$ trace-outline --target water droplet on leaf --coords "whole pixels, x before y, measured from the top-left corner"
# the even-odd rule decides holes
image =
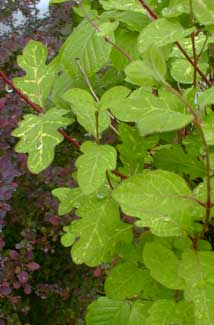
[[[12,87],[11,89],[7,84],[5,87],[5,89],[8,93],[12,93],[13,91]]]
[[[41,143],[39,144],[37,144],[36,147],[37,150],[41,150],[43,148],[43,144]]]

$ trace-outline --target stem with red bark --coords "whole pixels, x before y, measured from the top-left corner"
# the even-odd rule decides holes
[[[176,44],[178,48],[182,53],[190,64],[194,67],[196,68],[196,70],[202,78],[207,85],[211,87],[212,85],[212,84],[208,78],[206,76],[199,68],[198,66],[195,67],[193,60],[191,58],[185,50],[181,45],[179,42],[174,43]],[[157,20],[159,18],[157,14],[152,10],[144,0],[139,0],[143,7],[146,9],[150,16],[153,20]]]
[[[21,89],[16,88],[12,81],[5,75],[3,71],[0,71],[0,77],[15,93],[21,98],[38,113],[40,114],[44,113],[44,110],[39,106],[34,103],[25,95],[19,90]],[[77,148],[79,149],[80,147],[80,145],[78,141],[73,138],[65,132],[63,130],[59,129],[58,132],[63,135],[65,139],[66,139],[71,143]]]

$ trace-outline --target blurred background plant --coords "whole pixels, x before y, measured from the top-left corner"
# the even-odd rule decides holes
[[[26,167],[26,155],[17,155],[14,151],[15,139],[9,135],[16,126],[23,113],[30,111],[28,106],[0,81],[0,222],[0,325],[37,324],[84,324],[84,318],[86,307],[102,289],[102,272],[99,268],[94,270],[90,269],[85,266],[76,266],[71,261],[69,250],[60,245],[60,237],[64,225],[68,224],[75,215],[70,214],[63,217],[57,217],[57,202],[50,194],[51,190],[59,186],[74,186],[71,176],[74,167],[71,157],[75,157],[72,146],[68,143],[64,142],[58,149],[54,163],[44,172],[38,175],[31,174]],[[64,40],[70,33],[72,29],[71,9],[72,2],[51,7],[47,12],[47,1],[35,1],[2,0],[0,4],[1,15],[0,22],[0,38],[1,42],[0,53],[0,68],[11,78],[21,74],[16,63],[16,58],[30,38],[41,41],[48,47],[50,57],[54,56]],[[77,136],[81,137],[80,130],[73,130]]]

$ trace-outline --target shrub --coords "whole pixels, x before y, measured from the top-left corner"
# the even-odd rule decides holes
[[[74,211],[77,218],[65,227],[61,240],[63,245],[71,248],[71,259],[77,264],[103,268],[106,275],[104,286],[105,294],[89,305],[86,320],[87,325],[112,324],[213,324],[214,318],[212,299],[214,294],[213,273],[214,262],[212,233],[213,229],[213,109],[214,100],[213,81],[213,25],[214,8],[210,1],[174,1],[100,0],[78,2],[75,8],[77,25],[54,59],[47,61],[48,53],[44,44],[31,40],[18,58],[18,64],[25,72],[25,76],[14,78],[15,90],[20,96],[27,95],[26,101],[38,114],[31,113],[24,115],[22,120],[12,134],[19,139],[15,152],[28,154],[27,164],[30,171],[35,174],[42,172],[52,163],[56,146],[63,141],[63,137],[70,141],[78,151],[73,178],[78,184],[73,189],[67,186],[55,188],[52,193],[59,201],[59,216]],[[72,136],[70,125],[82,126],[87,140],[78,139],[82,145]],[[52,0],[52,4],[66,1]]]

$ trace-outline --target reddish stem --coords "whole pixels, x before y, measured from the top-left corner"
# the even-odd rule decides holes
[[[17,88],[15,86],[11,80],[7,78],[7,77],[0,69],[0,78],[7,84],[8,84],[11,89],[20,97],[35,110],[38,114],[44,113],[44,110],[40,107],[34,103],[25,95]]]
[[[129,177],[124,175],[118,171],[115,170],[111,172],[113,173],[113,174],[119,177],[123,180],[127,179]]]
[[[194,67],[207,85],[211,87],[212,85],[212,84],[208,78],[206,76],[199,68],[197,65],[195,68],[194,63],[191,58],[185,50],[180,44],[179,42],[176,42],[176,44],[179,49],[185,57],[190,64]],[[157,20],[159,18],[157,14],[148,6],[144,0],[139,0],[142,5],[147,11],[152,19]]]
[[[39,114],[44,113],[44,110],[39,106],[34,103],[25,95],[17,88],[15,86],[11,80],[7,78],[7,77],[0,69],[0,78],[12,89],[13,89],[16,94],[21,98]],[[59,133],[63,135],[65,139],[66,139],[71,143],[77,148],[79,149],[80,147],[80,145],[77,140],[76,140],[67,134],[63,130],[59,129]]]
[[[65,132],[64,130],[60,129],[59,128],[58,132],[63,135],[65,139],[69,141],[71,143],[78,149],[80,148],[80,143]]]

